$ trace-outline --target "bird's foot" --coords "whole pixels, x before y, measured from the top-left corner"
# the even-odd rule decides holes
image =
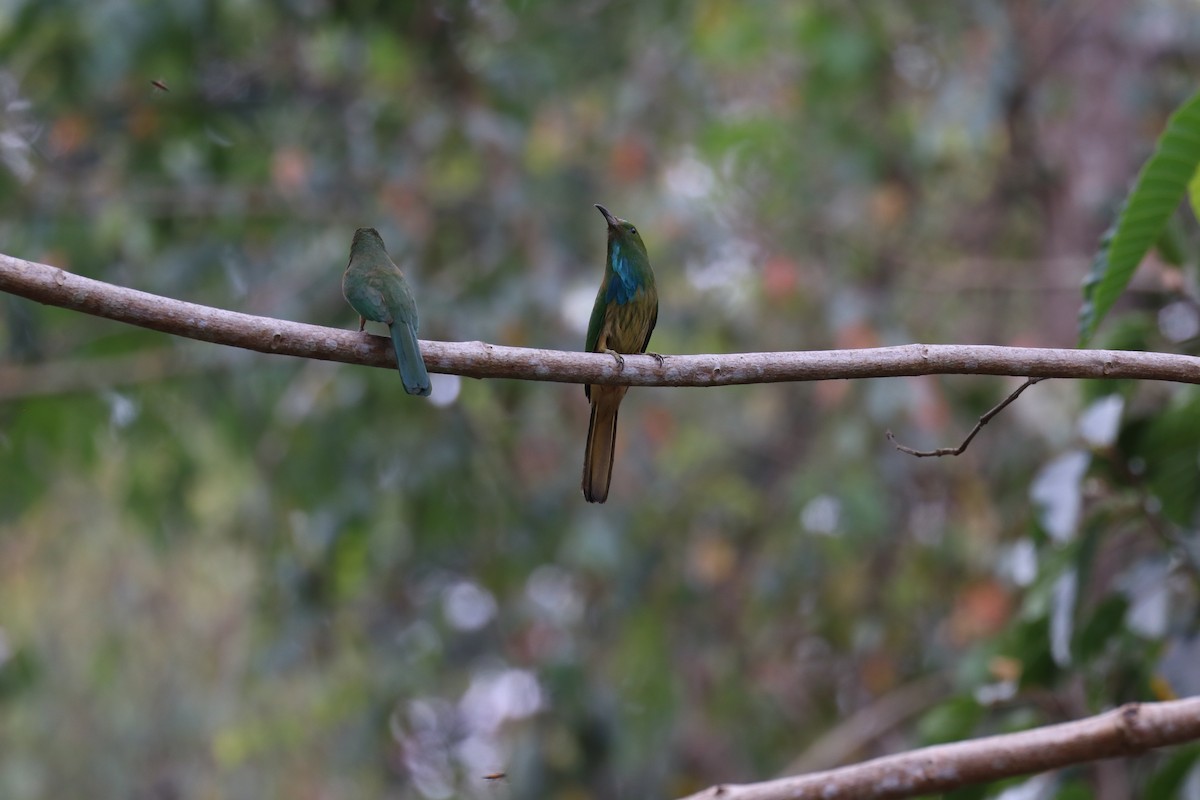
[[[359,330],[360,332],[364,331],[366,319],[362,316],[360,316],[360,326]]]
[[[623,355],[611,349],[605,349],[604,352],[612,356],[616,359],[618,372],[623,371],[625,364]]]
[[[654,358],[660,368],[664,366],[664,356],[658,353],[654,352],[645,352],[644,354]]]

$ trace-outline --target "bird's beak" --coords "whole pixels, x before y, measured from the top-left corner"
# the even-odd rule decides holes
[[[595,204],[595,206],[605,218],[609,227],[614,230],[618,228],[618,220],[603,206],[599,204]]]

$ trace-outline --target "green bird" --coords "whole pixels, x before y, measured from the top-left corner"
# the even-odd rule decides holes
[[[418,319],[415,300],[403,273],[390,258],[378,232],[372,228],[358,228],[354,235],[348,264],[343,277],[342,286],[344,297],[360,316],[360,332],[364,329],[367,320],[385,323],[389,327],[400,374],[406,392],[413,395],[428,396],[432,390],[418,342]]]
[[[616,218],[604,206],[595,205],[607,222],[607,255],[603,279],[591,314],[586,343],[586,351],[612,354],[623,368],[622,354],[645,353],[657,319],[658,299],[654,278],[646,248],[635,226],[625,220]],[[582,477],[582,491],[587,502],[604,502],[608,495],[614,457],[618,409],[627,391],[627,386],[585,384],[585,394],[592,404]]]

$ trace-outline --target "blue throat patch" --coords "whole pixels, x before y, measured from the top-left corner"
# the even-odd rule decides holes
[[[625,259],[621,257],[621,246],[619,242],[613,242],[610,259],[613,275],[609,283],[605,297],[606,301],[622,305],[631,301],[639,288],[639,282],[633,270]]]

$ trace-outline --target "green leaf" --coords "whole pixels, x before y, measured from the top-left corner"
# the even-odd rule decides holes
[[[1152,777],[1146,786],[1145,797],[1173,797],[1177,795],[1192,768],[1200,759],[1200,745],[1189,745],[1178,750],[1166,757],[1162,765]]]
[[[1175,267],[1182,267],[1185,261],[1185,236],[1178,216],[1172,216],[1154,245],[1155,250],[1163,261]],[[1195,175],[1189,186],[1189,196],[1193,191],[1192,186],[1196,181]],[[1194,210],[1195,206],[1194,198],[1191,203]],[[1200,176],[1200,170],[1196,173]]]
[[[1122,451],[1129,458],[1137,458],[1144,466],[1143,478],[1166,517],[1179,524],[1186,525],[1193,521],[1200,506],[1195,489],[1200,483],[1200,462],[1196,459],[1200,446],[1200,394],[1189,388],[1172,407],[1131,423],[1123,433],[1119,442]]]
[[[1079,778],[1074,776],[1069,783],[1059,787],[1055,795],[1055,800],[1090,800],[1094,795],[1092,787]]]
[[[983,709],[973,697],[964,695],[953,697],[930,710],[923,716],[918,725],[921,741],[926,744],[937,744],[955,741],[969,737],[983,716]]]
[[[1111,639],[1122,632],[1125,618],[1129,603],[1125,596],[1120,594],[1113,594],[1102,600],[1088,621],[1079,632],[1074,643],[1073,653],[1081,663],[1086,663],[1102,654]]]
[[[7,700],[34,686],[42,673],[42,666],[32,650],[22,647],[10,654],[4,662],[0,664],[0,699]]]
[[[1193,172],[1192,177],[1188,184],[1188,194],[1189,202],[1193,215],[1200,221],[1200,168]]]
[[[1200,163],[1200,94],[1196,94],[1173,114],[1155,152],[1145,165],[1119,216],[1115,230],[1104,236],[1084,288],[1084,301],[1080,314],[1080,346],[1086,345],[1098,325],[1124,290],[1144,256],[1159,237],[1168,220],[1178,207]]]

